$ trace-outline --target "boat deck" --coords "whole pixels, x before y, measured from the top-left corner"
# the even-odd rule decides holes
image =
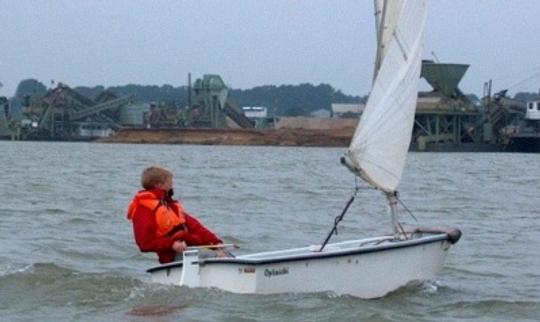
[[[281,250],[277,251],[263,252],[226,258],[206,258],[198,260],[201,265],[224,264],[261,265],[276,263],[335,257],[383,251],[425,244],[449,239],[447,233],[422,233],[420,234],[414,234],[414,238],[408,239],[396,239],[392,236],[383,236],[365,239],[348,241],[328,244],[321,253],[320,249],[321,245],[314,245],[306,247]],[[178,261],[153,267],[147,270],[148,273],[167,268],[178,267],[183,265],[182,261]]]

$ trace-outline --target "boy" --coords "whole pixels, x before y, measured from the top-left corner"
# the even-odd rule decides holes
[[[133,223],[135,241],[142,252],[156,252],[161,264],[174,261],[176,254],[181,253],[189,246],[212,245],[222,244],[222,240],[194,217],[187,213],[180,202],[173,199],[173,173],[168,169],[158,166],[152,166],[147,168],[142,172],[141,183],[144,190],[139,191],[135,196],[129,206],[127,216]],[[219,250],[217,256],[226,256],[225,250]]]

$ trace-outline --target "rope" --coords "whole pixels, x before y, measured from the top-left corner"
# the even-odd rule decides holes
[[[405,238],[405,239],[409,239],[404,228],[401,224],[401,223],[398,222],[397,224],[399,228],[401,231],[401,232]]]
[[[343,220],[344,216],[349,208],[350,206],[353,202],[357,194],[360,189],[360,187],[358,183],[358,179],[355,175],[355,188],[351,197],[347,203],[346,204],[340,215],[336,216],[334,220],[334,225],[319,250],[319,252],[322,252],[325,246],[326,246],[330,239],[334,234],[338,235],[337,227],[339,223]]]
[[[319,250],[321,253],[331,238],[334,234],[338,235],[338,230],[337,228],[339,224],[343,219],[346,213],[351,205],[354,201],[356,196],[357,196],[358,192],[361,188],[359,184],[358,176],[355,176],[355,187],[352,195],[346,204],[340,215],[339,215],[334,218],[334,225]],[[418,222],[417,218],[414,215],[408,208],[401,200],[398,195],[398,191],[395,191],[394,195],[396,199],[403,207],[416,222]],[[406,235],[405,231],[402,225],[398,223],[400,231],[401,230],[405,237]]]
[[[417,218],[414,215],[401,200],[398,195],[397,190],[395,193],[395,196],[398,201],[403,207],[411,216],[416,222],[418,222]]]
[[[528,77],[514,84],[507,88],[509,89],[513,89],[517,87],[522,85],[523,84],[532,80],[540,76],[540,70],[537,71]]]

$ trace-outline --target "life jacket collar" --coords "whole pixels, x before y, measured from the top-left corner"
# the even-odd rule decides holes
[[[183,207],[180,203],[167,197],[164,190],[160,189],[154,189],[152,190],[143,190],[138,192],[133,199],[128,208],[127,218],[133,220],[139,207],[144,207],[150,210],[154,213],[157,226],[157,236],[164,236],[168,235],[172,232],[176,232],[181,230],[185,230],[185,225],[186,221]]]

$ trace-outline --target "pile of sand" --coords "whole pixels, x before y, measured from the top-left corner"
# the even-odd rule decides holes
[[[283,146],[347,146],[354,132],[354,128],[322,129],[277,128],[275,129],[263,129],[259,130],[253,129],[123,129],[112,136],[101,140],[101,142],[114,143],[190,144],[213,145],[260,145]]]

